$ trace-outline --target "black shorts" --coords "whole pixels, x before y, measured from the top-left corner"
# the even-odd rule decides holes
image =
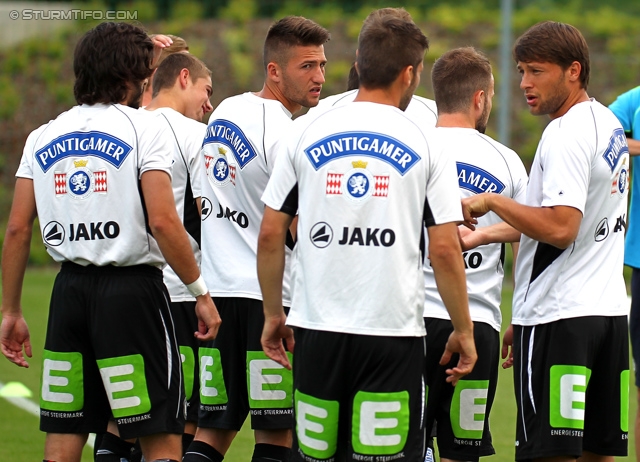
[[[631,282],[631,288],[632,300],[629,321],[630,337],[634,362],[635,382],[636,387],[640,388],[640,269],[636,268],[633,268]]]
[[[45,344],[41,400],[41,430],[50,433],[104,433],[109,417],[115,418],[121,436],[126,439],[158,433],[183,433],[185,405],[179,354],[166,290],[160,269],[145,265],[126,267],[85,267],[65,262],[54,283]]]
[[[474,337],[478,358],[472,372],[460,379],[455,387],[446,382],[447,375],[445,371],[457,364],[459,355],[455,354],[447,365],[441,366],[439,362],[453,328],[451,321],[425,317],[425,326],[427,330],[427,361],[426,371],[427,397],[426,428],[431,428],[435,421],[438,450],[440,457],[454,460],[477,461],[480,457],[495,454],[489,427],[489,417],[494,399],[497,385],[500,349],[500,334],[487,323],[474,322]]]
[[[517,405],[516,460],[523,461],[539,458],[561,456],[579,457],[585,450],[600,455],[627,456],[629,397],[628,393],[629,373],[629,351],[626,316],[611,317],[591,316],[561,320],[535,326],[514,326],[514,383]]]
[[[200,387],[199,376],[198,350],[202,342],[196,339],[194,334],[198,329],[198,321],[195,311],[196,301],[187,301],[183,302],[171,302],[170,306],[175,325],[177,339],[181,355],[183,376],[187,408],[186,420],[190,422],[197,422],[198,418],[199,402],[199,391]]]
[[[251,429],[272,430],[291,429],[293,425],[293,398],[292,373],[267,357],[263,350],[260,342],[264,321],[262,301],[242,298],[215,298],[214,300],[221,318],[222,322],[216,339],[200,347],[199,354],[201,381],[198,427],[240,430],[248,414],[251,413]]]
[[[424,423],[424,374],[425,344],[424,337],[388,337],[357,335],[295,328],[294,377],[296,429],[294,436],[292,460],[310,462],[333,460],[387,460],[413,462],[423,460],[426,448],[426,439]]]

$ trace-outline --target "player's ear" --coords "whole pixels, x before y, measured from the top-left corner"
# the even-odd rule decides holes
[[[473,106],[474,110],[482,111],[484,104],[486,104],[486,93],[485,91],[481,89],[476,91],[473,96]]]
[[[190,80],[190,74],[188,68],[184,68],[180,71],[178,79],[180,84],[180,87],[183,89],[187,88],[188,84]]]
[[[281,79],[282,75],[282,70],[279,65],[275,62],[274,63],[273,61],[268,63],[266,72],[267,76],[268,79],[271,80],[276,83],[279,83]]]

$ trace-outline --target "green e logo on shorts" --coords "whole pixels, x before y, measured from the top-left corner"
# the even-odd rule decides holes
[[[185,394],[187,400],[191,399],[193,392],[194,377],[195,365],[195,357],[192,348],[188,346],[179,346],[180,351],[183,375],[184,378]]]
[[[406,444],[409,428],[409,393],[406,391],[390,393],[375,393],[359,391],[354,399],[352,420],[353,424],[352,433],[352,444],[355,452],[365,455],[390,455],[400,453]]]
[[[455,387],[450,410],[450,419],[453,432],[456,438],[465,439],[473,439],[478,440],[482,439],[483,433],[487,402],[489,380],[460,380]]]
[[[152,409],[146,382],[144,360],[141,354],[96,360],[114,417],[118,418],[147,413]]]
[[[247,351],[247,382],[249,402],[251,408],[291,408],[293,403],[292,391],[293,389],[293,383],[292,372],[271,359],[262,351]],[[293,358],[291,354],[287,352],[290,363]]]
[[[78,352],[71,352],[63,353],[44,350],[43,357],[43,366],[41,380],[41,390],[40,407],[49,410],[68,412],[73,412],[81,410],[84,404],[84,394],[82,354]]]
[[[296,434],[298,438],[298,444],[303,453],[316,459],[330,459],[336,452],[339,415],[339,403],[335,401],[328,401],[312,397],[296,390],[295,395],[296,425]]]
[[[200,396],[201,404],[208,405],[218,405],[228,403],[228,398],[224,381],[219,349],[205,347],[199,348],[200,376]]]
[[[586,390],[591,374],[591,370],[584,366],[562,365],[551,366],[550,373],[550,426],[553,428],[561,428],[584,429],[584,422],[586,395]]]
[[[622,432],[628,432],[629,422],[629,387],[630,371],[628,370],[621,371],[620,386],[621,406],[620,425]]]

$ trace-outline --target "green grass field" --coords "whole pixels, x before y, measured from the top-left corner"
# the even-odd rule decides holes
[[[23,383],[33,394],[33,401],[38,403],[41,358],[46,327],[49,297],[56,269],[38,269],[28,271],[23,292],[23,310],[30,329],[34,355],[28,369],[19,368],[0,357],[0,382],[5,383],[15,381]],[[44,440],[44,434],[38,430],[38,418],[0,398],[0,460],[20,462],[42,460]],[[501,370],[497,393],[491,417],[491,427],[496,455],[483,460],[500,461],[512,461],[514,453],[515,417],[516,412],[513,394],[513,380],[511,370]],[[226,462],[246,462],[250,460],[253,447],[253,438],[250,429],[245,425],[225,458]],[[508,320],[510,316],[511,291],[507,288],[504,292],[503,309],[503,317]],[[636,408],[635,394],[633,388],[630,397],[630,416],[634,416]],[[82,461],[88,462],[93,460],[91,450],[86,447]],[[634,439],[630,431],[629,453],[634,454]],[[617,458],[620,461],[632,461],[633,457]]]

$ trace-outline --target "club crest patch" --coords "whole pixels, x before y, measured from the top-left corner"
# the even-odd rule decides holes
[[[221,146],[219,146],[217,155],[211,156],[205,153],[204,155],[205,161],[205,166],[207,177],[215,184],[219,186],[224,186],[230,183],[235,186],[236,182],[236,166],[228,160],[227,150]]]
[[[612,181],[611,188],[611,196],[618,195],[616,196],[623,197],[628,190],[629,180],[629,171],[628,166],[625,159],[622,164],[620,168]]]
[[[389,175],[374,175],[367,170],[367,162],[359,160],[352,162],[353,168],[345,173],[327,172],[326,193],[328,196],[337,195],[344,195],[355,201],[362,201],[372,196],[385,198],[388,196],[389,182]]]
[[[56,196],[61,196],[68,195],[75,199],[85,199],[95,192],[105,194],[107,193],[107,169],[103,169],[92,171],[87,166],[89,160],[83,159],[73,161],[74,168],[68,172],[54,172],[54,178],[55,192]]]

